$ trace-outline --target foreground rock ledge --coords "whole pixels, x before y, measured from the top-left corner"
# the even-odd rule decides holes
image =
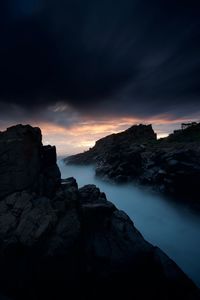
[[[146,242],[127,215],[116,208],[95,185],[87,185],[79,190],[75,178],[69,178],[61,181],[59,171],[56,162],[55,148],[42,146],[40,129],[19,125],[0,133],[0,172],[1,176],[0,213],[0,289],[3,299],[112,299],[121,297],[123,299],[199,299],[199,290],[189,278],[158,248]]]

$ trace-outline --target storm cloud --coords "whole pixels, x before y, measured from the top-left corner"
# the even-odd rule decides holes
[[[21,114],[33,113],[61,102],[68,105],[80,113],[96,115],[103,114],[150,116],[167,113],[173,114],[178,116],[195,113],[200,110],[200,7],[197,1],[161,0],[98,0],[2,0],[0,6],[0,100],[4,105],[21,108]]]

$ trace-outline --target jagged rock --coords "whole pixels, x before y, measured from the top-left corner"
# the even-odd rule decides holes
[[[80,200],[81,206],[81,211],[83,216],[84,226],[93,226],[101,224],[102,220],[106,217],[111,215],[116,209],[116,208],[111,202],[107,201],[106,195],[103,193],[101,193],[99,189],[94,185],[87,185],[79,189]]]
[[[60,184],[60,172],[56,164],[56,152],[55,147],[47,146],[42,145],[41,136],[41,132],[39,128],[34,128],[28,125],[18,125],[9,128],[4,132],[0,132],[0,183],[1,181],[0,190],[0,199],[16,191],[33,190],[44,195],[51,196]]]
[[[156,153],[151,157],[152,162],[151,166],[146,168],[140,180],[145,180],[149,177],[152,184],[156,186],[162,186],[164,189],[164,191],[190,200],[191,202],[199,198],[200,166],[200,161],[196,150],[188,149],[177,150],[172,148],[171,151],[164,151],[161,153]]]
[[[0,206],[0,291],[14,300],[23,299],[39,300],[50,299],[64,299],[68,298],[89,300],[96,299],[111,299],[120,297],[127,299],[149,299],[160,300],[182,299],[195,300],[199,299],[199,290],[189,278],[159,249],[146,242],[125,212],[120,211],[106,199],[106,195],[93,185],[87,185],[79,190],[76,181],[72,178],[65,179],[60,183],[57,171],[55,177],[57,189],[48,196],[47,184],[40,190],[35,182],[28,186],[21,183],[21,188],[25,185],[25,190],[18,190],[18,186],[13,185],[11,190],[7,190],[5,197],[1,193]],[[55,149],[48,147],[43,149],[40,142],[35,150],[39,172],[43,177],[48,168],[55,167]],[[19,133],[22,145],[28,139],[22,135],[29,135],[33,129],[34,142],[41,141],[33,128],[21,126],[11,130],[14,136]],[[14,163],[12,167],[12,171],[18,170],[18,165]],[[22,151],[19,161],[24,159],[25,152]],[[44,181],[54,178],[46,174]],[[4,143],[8,137],[5,133],[4,138]],[[11,148],[8,153],[14,153]],[[8,165],[10,169],[10,159]]]
[[[42,197],[44,198],[38,198],[33,201],[32,200],[32,205],[30,209],[23,212],[17,227],[16,232],[17,237],[22,244],[26,246],[31,246],[34,244],[51,229],[51,227],[55,226],[57,219],[56,215],[53,209],[52,208],[50,201],[48,198]]]
[[[196,123],[183,130],[179,130],[172,134],[168,137],[160,140],[156,140],[156,136],[151,126],[140,125],[134,126],[123,132],[117,134],[111,135],[97,141],[94,147],[88,151],[65,159],[65,163],[78,164],[88,164],[95,163],[96,175],[101,177],[105,180],[111,180],[117,183],[123,183],[133,181],[143,184],[151,185],[156,189],[165,193],[172,194],[189,202],[195,205],[199,203],[200,195],[199,183],[200,181],[200,124]]]
[[[108,164],[110,162],[111,164],[121,157],[121,153],[123,156],[125,149],[134,153],[138,153],[144,150],[145,144],[147,142],[152,142],[156,140],[156,135],[153,130],[151,125],[135,125],[123,132],[117,134],[113,134],[101,139],[96,142],[95,146],[88,151],[80,154],[71,156],[65,159],[65,163],[82,164],[88,164],[96,162],[100,162],[104,164],[105,160]]]
[[[87,203],[91,203],[106,202],[107,204],[107,201],[105,193],[101,193],[99,189],[94,185],[87,185],[79,189],[80,201],[85,204]]]

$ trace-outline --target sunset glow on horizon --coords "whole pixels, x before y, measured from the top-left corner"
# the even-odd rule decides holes
[[[145,121],[141,119],[131,118],[125,118],[117,119],[119,118],[114,118],[109,120],[101,120],[97,121],[93,120],[84,121],[67,127],[56,124],[50,123],[45,123],[33,124],[34,126],[38,126],[41,128],[43,136],[43,144],[49,144],[56,145],[57,149],[57,152],[59,156],[75,154],[89,149],[94,146],[97,140],[106,136],[114,133],[118,133],[125,130],[134,125],[139,124],[152,124],[154,130],[157,134],[157,138],[162,138],[167,136],[175,130],[180,128],[182,122],[188,122],[192,119],[183,119],[183,118],[175,120],[157,118],[153,119],[149,119]]]
[[[95,118],[91,116],[82,116],[78,115],[70,124],[68,117],[64,118],[65,122],[56,122],[56,120],[44,121],[37,120],[26,118],[19,123],[25,124],[29,124],[35,127],[40,127],[42,132],[43,140],[43,144],[48,145],[46,144],[56,145],[58,156],[65,156],[82,152],[94,146],[96,141],[108,135],[121,132],[136,124],[152,124],[154,130],[157,134],[157,138],[164,138],[175,130],[180,128],[182,122],[198,121],[198,117],[174,118],[170,115],[164,114],[149,118],[125,117],[109,117]],[[1,131],[20,122],[10,122],[6,124],[1,124]]]

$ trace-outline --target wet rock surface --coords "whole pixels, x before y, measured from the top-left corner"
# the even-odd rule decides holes
[[[19,190],[12,188],[5,197],[1,196],[0,205],[0,299],[103,299],[111,299],[121,297],[125,299],[199,299],[199,290],[189,278],[158,248],[151,245],[143,238],[127,215],[118,209],[106,199],[106,195],[93,185],[87,185],[79,190],[75,178],[64,179],[58,184],[58,175],[55,158],[55,151],[47,151],[49,155],[44,154],[40,141],[35,151],[38,161],[38,174],[44,175],[44,169],[57,170],[54,174],[57,188],[52,191],[51,187],[53,178],[51,171],[51,176],[46,176],[42,182],[30,184]],[[30,126],[24,135],[29,134]],[[39,155],[41,150],[45,158]],[[51,192],[48,196],[48,185]],[[41,184],[39,190],[37,184]],[[20,127],[24,131],[24,127]]]

